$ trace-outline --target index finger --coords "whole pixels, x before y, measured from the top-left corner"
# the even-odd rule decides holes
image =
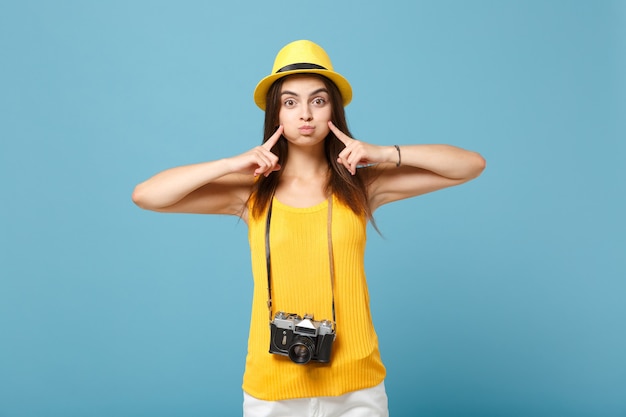
[[[352,139],[336,127],[332,122],[333,121],[328,121],[328,125],[331,130],[335,135],[343,144],[347,146],[348,144]]]
[[[283,132],[283,127],[281,124],[276,131],[266,142],[261,145],[264,149],[271,150],[273,146],[277,143],[281,136]]]

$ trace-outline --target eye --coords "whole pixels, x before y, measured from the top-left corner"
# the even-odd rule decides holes
[[[283,101],[283,105],[288,108],[291,108],[295,106],[296,105],[296,101],[293,99],[287,99]]]
[[[323,97],[317,97],[312,100],[312,104],[313,104],[317,106],[322,106],[326,104],[327,102],[327,100]]]

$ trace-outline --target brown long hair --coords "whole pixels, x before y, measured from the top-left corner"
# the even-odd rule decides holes
[[[365,215],[367,219],[373,222],[372,213],[368,203],[367,186],[371,176],[369,168],[361,168],[357,170],[355,175],[351,175],[345,167],[337,162],[337,155],[346,147],[331,131],[325,139],[324,149],[329,169],[329,173],[325,192],[331,192],[342,202],[358,215]],[[255,182],[251,195],[253,202],[251,213],[253,217],[261,216],[266,209],[277,188],[283,170],[273,172],[267,177],[262,176]],[[263,143],[267,141],[275,132],[279,125],[279,113],[281,106],[281,89],[286,76],[276,81],[270,88],[267,95],[265,115]],[[315,74],[307,74],[307,75],[320,78],[324,83],[328,91],[331,104],[331,120],[336,127],[347,135],[352,137],[347,124],[342,97],[336,85],[326,77]],[[279,164],[284,167],[288,160],[288,141],[282,136],[271,151],[279,157]]]

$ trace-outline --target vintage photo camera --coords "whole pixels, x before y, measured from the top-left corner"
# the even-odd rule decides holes
[[[323,363],[329,363],[331,356],[331,348],[336,336],[332,322],[328,320],[318,321],[313,320],[313,315],[305,315],[303,319],[297,314],[277,312],[270,324],[270,345],[269,352],[275,354],[287,356],[295,363],[300,364],[306,364],[311,360]]]

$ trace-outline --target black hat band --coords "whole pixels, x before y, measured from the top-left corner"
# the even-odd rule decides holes
[[[294,63],[296,64],[291,64],[283,67],[276,71],[276,73],[279,73],[289,71],[307,69],[315,69],[326,70],[328,69],[324,67],[316,64],[308,63]]]

